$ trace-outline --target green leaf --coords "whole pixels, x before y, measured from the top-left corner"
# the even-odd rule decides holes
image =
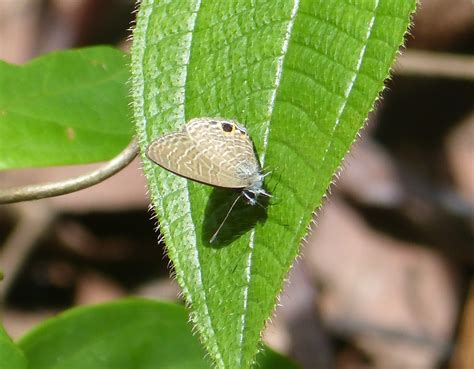
[[[128,58],[121,51],[108,47],[95,47],[82,49],[54,52],[33,60],[22,66],[13,65],[0,61],[0,169],[86,163],[108,160],[120,152],[130,140],[133,132],[127,87],[128,74]]]
[[[0,324],[0,369],[27,369],[27,363],[26,359],[21,351],[12,341],[2,326]]]
[[[164,368],[177,369],[207,369],[211,367],[204,358],[205,354],[196,336],[192,334],[185,309],[177,305],[142,299],[129,299],[101,305],[76,308],[41,324],[21,339],[19,343],[30,363],[30,368],[39,369],[148,369]],[[291,369],[296,367],[280,356],[268,350],[259,357],[262,369],[270,369],[274,368]]]
[[[191,316],[217,368],[249,368],[257,351],[260,333],[272,311],[283,281],[298,252],[299,245],[332,179],[383,86],[415,7],[415,0],[396,0],[204,1],[192,0],[175,2],[143,0],[138,16],[132,51],[133,96],[135,117],[142,152],[154,138],[179,130],[185,122],[194,117],[222,117],[237,120],[246,126],[254,141],[261,163],[272,174],[266,178],[266,186],[273,196],[265,213],[259,206],[253,207],[243,204],[234,209],[215,245],[208,242],[237,195],[232,191],[219,190],[178,177],[154,165],[144,157],[144,166],[153,202],[175,271],[177,279],[192,310]]]

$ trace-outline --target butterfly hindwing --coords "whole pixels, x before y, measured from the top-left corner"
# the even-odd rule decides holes
[[[198,151],[216,165],[221,177],[225,179],[229,177],[233,178],[234,187],[249,187],[256,179],[260,174],[260,166],[254,152],[253,144],[249,136],[244,128],[233,122],[222,119],[214,118],[195,118],[186,124],[183,130],[195,144]]]
[[[221,134],[216,130],[206,131],[205,127],[200,127],[199,131],[195,131],[196,127],[192,127],[191,132],[187,131],[188,126],[192,121],[184,127],[183,132],[168,134],[153,141],[148,148],[147,155],[152,161],[164,168],[176,174],[196,181],[215,186],[230,188],[244,188],[248,186],[248,180],[237,174],[231,163],[229,165],[228,160],[232,160],[233,150],[228,150],[233,144],[231,139]],[[200,135],[204,135],[202,140]]]

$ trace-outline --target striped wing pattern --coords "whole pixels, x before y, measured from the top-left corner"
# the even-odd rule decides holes
[[[153,141],[147,151],[147,156],[158,165],[180,176],[213,186],[229,188],[248,188],[260,177],[260,167],[255,155],[252,142],[245,130],[236,123],[221,119],[213,118],[195,118],[188,122],[179,133],[168,134]]]

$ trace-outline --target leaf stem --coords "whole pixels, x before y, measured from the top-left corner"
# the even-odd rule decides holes
[[[135,137],[122,152],[104,165],[97,169],[79,176],[56,182],[49,182],[41,184],[30,185],[0,190],[0,204],[4,204],[35,200],[62,195],[78,191],[90,187],[107,179],[124,168],[137,156],[138,148]]]

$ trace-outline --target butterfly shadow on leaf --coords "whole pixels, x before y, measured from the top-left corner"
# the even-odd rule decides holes
[[[218,248],[226,247],[252,229],[259,222],[264,223],[267,218],[266,208],[268,205],[268,198],[263,195],[258,198],[259,203],[253,206],[245,202],[244,196],[240,196],[240,193],[226,189],[214,188],[209,198],[206,208],[202,231],[203,243],[209,247]],[[235,200],[235,205],[226,219],[226,216]],[[213,237],[225,219],[226,220],[213,240]],[[236,202],[237,197],[239,198]]]

